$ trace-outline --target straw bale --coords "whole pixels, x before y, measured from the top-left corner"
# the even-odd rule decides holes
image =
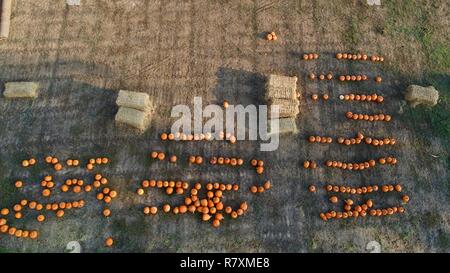
[[[115,122],[125,124],[136,128],[143,131],[145,130],[148,124],[148,116],[146,112],[140,111],[132,108],[124,107],[120,107],[115,117]]]
[[[135,109],[143,111],[148,111],[150,106],[150,104],[149,95],[145,93],[129,91],[124,90],[120,90],[119,93],[116,103],[119,106],[121,106]]]
[[[37,95],[37,91],[39,87],[39,83],[35,82],[10,82],[5,84],[5,88],[4,95],[7,98],[36,98],[38,94]]]
[[[278,105],[279,107],[279,116],[277,117],[296,117],[299,113],[299,101],[296,99],[272,99],[271,101],[271,105]],[[270,107],[269,110],[271,109]]]
[[[11,12],[12,4],[12,0],[2,0],[1,10],[0,23],[0,41],[9,37],[10,29]]]
[[[414,107],[418,105],[423,104],[427,106],[433,106],[437,104],[439,98],[439,94],[437,90],[432,86],[427,87],[423,87],[416,85],[411,85],[406,89],[405,99],[408,103]]]

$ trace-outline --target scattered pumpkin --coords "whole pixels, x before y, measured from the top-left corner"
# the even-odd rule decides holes
[[[112,247],[114,243],[113,239],[110,237],[105,240],[105,245],[108,247]]]

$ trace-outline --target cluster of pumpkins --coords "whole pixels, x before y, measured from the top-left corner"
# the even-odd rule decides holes
[[[347,81],[364,81],[368,80],[368,79],[367,75],[363,74],[358,74],[360,75],[340,75],[338,79],[342,82]]]
[[[315,161],[310,160],[306,160],[305,162],[304,160],[303,167],[306,169],[316,169],[318,165]]]
[[[335,218],[338,219],[345,219],[351,217],[357,218],[358,217],[365,217],[366,215],[375,216],[383,216],[392,215],[396,213],[402,213],[406,210],[401,206],[396,206],[388,208],[382,209],[373,209],[374,202],[370,199],[369,199],[364,203],[360,205],[355,205],[353,199],[345,199],[344,204],[343,211],[341,212],[332,211],[324,213],[320,213],[320,218],[325,221]],[[358,188],[362,192],[358,193],[355,188],[351,188],[346,186],[326,185],[326,190],[330,192],[337,192],[346,193],[361,194],[368,193],[374,191],[378,191],[379,187],[378,185],[369,186]],[[391,186],[393,185],[385,185],[381,186],[382,192],[386,192],[396,190],[397,192],[401,192],[401,186],[399,185]],[[339,200],[337,196],[334,195],[329,198],[330,203],[337,204]],[[405,203],[409,202],[409,198],[406,194],[402,197],[402,201]],[[312,184],[308,189],[314,189],[315,193],[315,188]],[[350,188],[352,192],[349,191]]]
[[[362,95],[357,94],[349,93],[351,94],[341,95],[339,97],[340,100],[351,101],[361,101],[372,102],[383,103],[384,101],[384,97],[375,93],[371,94],[360,94]]]
[[[258,186],[254,185],[250,187],[250,192],[255,194],[258,193],[262,193],[271,188],[271,183],[270,181],[266,181],[262,186]]]
[[[77,159],[67,159],[66,161],[66,165],[71,167],[75,167],[79,166],[79,160]]]
[[[94,166],[97,165],[107,164],[109,163],[109,159],[106,157],[100,157],[96,158],[93,158],[89,159],[87,164],[86,165],[86,169],[89,170],[93,170]]]
[[[353,113],[349,111],[350,112],[346,112],[346,117],[351,120],[361,120],[373,122],[374,121],[383,121],[388,122],[392,120],[392,118],[390,115],[386,114],[378,114],[372,115],[357,113]]]
[[[382,209],[369,209],[367,203],[362,205],[358,205],[353,208],[349,205],[345,205],[346,209],[349,209],[342,212],[338,212],[332,211],[324,213],[320,213],[321,220],[327,221],[334,218],[337,219],[346,219],[352,217],[356,218],[360,217],[364,217],[368,215],[373,216],[387,216],[392,215],[396,213],[404,213],[405,211],[404,207],[400,206],[396,206]]]
[[[175,193],[178,195],[184,194],[182,193],[186,192],[184,191],[189,189],[189,183],[184,181],[176,181],[170,180],[172,181],[164,180],[166,181],[160,180],[155,180],[153,179],[149,180],[143,180],[141,183],[142,188],[138,188],[136,193],[139,195],[143,195],[145,193],[145,189],[150,187],[152,188],[156,187],[157,188],[165,188],[165,191],[167,195],[173,195],[171,194]]]
[[[266,40],[271,41],[275,41],[277,40],[277,36],[275,32],[272,31],[272,32],[266,34]]]
[[[22,165],[23,167],[27,167],[35,165],[37,162],[38,161],[34,158],[29,158],[31,159],[26,159],[22,161]]]
[[[391,156],[387,156],[389,157],[383,157],[378,160],[381,165],[387,164],[394,165],[398,163],[396,162],[398,162],[396,158]]]
[[[352,60],[356,61],[357,60],[361,61],[365,61],[369,60],[373,62],[384,62],[384,57],[379,56],[375,55],[369,57],[367,54],[363,54],[357,53],[358,54],[350,53],[337,53],[336,55],[336,59],[341,60]]]
[[[230,157],[225,157],[219,156],[221,157],[217,157],[213,156],[215,157],[211,157],[209,161],[211,165],[224,165],[237,166],[241,166],[244,164],[244,160],[241,158],[237,158],[233,157],[229,158]]]
[[[164,152],[152,151],[150,155],[151,158],[154,159],[159,159],[157,160],[163,161],[166,157],[165,153]],[[175,155],[175,163],[177,159]]]
[[[316,80],[314,79],[325,80],[331,80],[333,79],[333,75],[331,73],[325,74],[320,74],[317,76],[313,73],[309,73],[308,77],[309,77],[310,80]]]
[[[199,165],[203,164],[204,161],[202,156],[197,155],[197,156],[192,155],[188,157],[188,161],[190,164],[194,164]]]
[[[178,132],[176,133],[162,133],[160,136],[161,140],[166,141],[166,140],[173,141],[210,141],[216,139],[221,140],[227,140],[232,144],[236,143],[237,139],[236,136],[233,135],[229,133],[225,134],[224,132],[220,132],[217,136],[218,137],[214,138],[212,134],[208,132],[209,133],[191,134],[186,134]],[[228,107],[228,102],[224,102],[224,106]]]
[[[83,189],[85,192],[89,192],[92,190],[92,186],[90,185],[84,185],[84,180],[80,179],[72,178],[74,179],[67,179],[64,184],[60,187],[61,192],[67,192],[71,189],[73,193],[80,193]]]
[[[319,95],[317,94],[313,94],[312,93],[311,98],[313,101],[317,101],[319,99]],[[322,97],[323,100],[326,101],[329,99],[329,95],[327,94],[323,94]]]
[[[303,54],[303,60],[315,60],[319,58],[319,54],[315,53],[310,53],[308,54]]]
[[[45,162],[48,164],[52,164],[55,171],[59,171],[62,170],[62,165],[59,161],[57,157],[47,156],[45,158]]]
[[[36,201],[31,201],[24,199],[19,203],[14,205],[12,209],[15,219],[21,219],[24,208],[34,210],[40,213],[36,216],[36,221],[43,222],[46,220],[46,214],[42,213],[43,210],[48,211],[53,211],[58,219],[63,217],[67,209],[82,208],[86,205],[83,199],[72,201],[61,201],[57,203],[40,203]],[[96,174],[92,185],[86,185],[82,179],[67,179],[61,187],[61,192],[67,192],[71,189],[73,193],[78,193],[82,191],[89,192],[94,188],[98,188],[108,183],[108,180],[100,174]],[[16,237],[36,239],[39,235],[37,230],[24,230],[9,226],[6,219],[0,218],[0,231]],[[40,184],[43,189],[42,196],[49,197],[56,184],[53,180],[52,176],[46,174]],[[110,203],[113,198],[117,197],[117,192],[105,186],[101,192],[97,193],[97,199],[106,203]],[[109,162],[108,158],[102,157],[97,158],[91,158],[87,166],[88,171],[92,169],[95,164],[106,164]],[[56,157],[48,156],[43,160],[47,163],[53,165],[55,171],[62,170],[62,165]],[[67,166],[79,166],[80,162],[76,159],[68,159],[66,162]],[[21,164],[25,167],[31,166],[37,163],[35,159],[32,158]],[[5,216],[10,215],[10,211],[7,207],[0,210],[0,215]],[[22,180],[17,180],[14,185],[18,188],[22,188],[24,184]],[[107,217],[111,215],[111,211],[106,207],[103,211],[103,215]],[[112,246],[113,242],[111,237],[104,242],[108,246]],[[92,164],[92,168],[88,166]]]
[[[42,181],[41,180],[40,185],[43,189],[44,188],[41,194],[45,197],[49,197],[51,194],[52,189],[55,187],[55,182],[53,181],[53,177],[49,175],[46,175]]]
[[[224,191],[240,190],[238,184],[226,184],[215,182],[214,183],[210,182],[205,185],[206,193],[206,197],[201,199],[198,196],[202,187],[201,183],[195,183],[195,184],[190,191],[190,195],[184,199],[184,204],[172,208],[169,204],[165,204],[162,206],[162,210],[165,214],[171,212],[177,215],[180,214],[184,214],[188,212],[193,213],[201,213],[203,221],[210,221],[212,218],[212,226],[216,228],[219,227],[224,218],[223,212],[230,215],[231,218],[235,219],[247,212],[248,206],[246,202],[241,203],[238,209],[234,210],[230,205],[225,207],[222,201]],[[155,206],[146,206],[143,210],[144,214],[149,215],[154,215],[158,212],[158,208]],[[150,181],[149,181],[150,185],[154,184]],[[155,181],[156,185],[159,183]]]
[[[253,159],[250,161],[250,165],[255,168],[257,174],[263,174],[264,170],[264,161],[262,160]]]
[[[333,139],[331,137],[317,136],[309,136],[308,141],[311,143],[318,143],[329,144],[333,142]]]

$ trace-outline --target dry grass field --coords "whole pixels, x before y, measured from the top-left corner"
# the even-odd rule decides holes
[[[81,7],[67,7],[64,0],[16,0],[13,8],[10,38],[0,42],[0,92],[8,81],[38,81],[43,85],[34,101],[0,99],[0,207],[10,207],[23,198],[41,200],[39,182],[45,174],[53,174],[58,185],[71,176],[91,180],[93,175],[82,168],[73,168],[54,173],[51,167],[41,162],[46,155],[54,155],[61,159],[108,156],[112,163],[98,168],[120,194],[111,206],[112,214],[108,219],[101,215],[102,207],[93,194],[85,195],[86,205],[83,209],[68,211],[62,220],[50,215],[45,223],[36,222],[36,212],[25,212],[23,219],[10,221],[20,227],[40,230],[38,240],[26,240],[0,234],[0,252],[64,252],[68,241],[78,241],[85,252],[366,252],[367,243],[374,240],[380,243],[383,252],[450,252],[450,246],[450,47],[448,2],[444,0],[428,1],[383,0],[381,7],[369,7],[363,1],[251,0],[206,1],[196,0],[83,0]],[[231,103],[247,105],[259,102],[264,85],[264,76],[271,73],[298,76],[302,95],[301,110],[297,123],[299,134],[283,136],[276,152],[259,152],[259,142],[242,141],[234,145],[216,142],[200,143],[161,142],[158,135],[171,127],[170,109],[176,104],[191,104],[194,96],[201,96],[205,103],[221,103],[225,99]],[[151,190],[142,197],[135,193],[141,180],[146,178],[179,179],[193,182],[215,180],[240,184],[242,190],[226,195],[226,202],[233,204],[247,200],[249,212],[236,220],[226,219],[217,230],[197,215],[159,214],[155,216],[143,216],[142,207],[182,199],[166,196],[161,190]],[[308,185],[324,186],[329,183],[359,186],[372,184],[401,183],[411,199],[404,214],[387,217],[371,217],[323,222],[319,216],[320,212],[340,208],[330,203],[323,189],[314,194],[308,192]],[[118,89],[132,90],[149,93],[157,106],[150,126],[144,134],[114,125]],[[210,166],[189,166],[184,160],[175,166],[150,160],[149,153],[157,148],[182,158],[192,154],[236,156],[264,159],[267,167],[265,174],[259,177],[251,167],[230,169]],[[399,143],[392,147],[377,147],[310,144],[306,140],[309,135],[353,136],[358,130],[375,137],[396,137]],[[397,157],[399,162],[395,167],[381,166],[365,172],[350,172],[321,166],[315,170],[304,170],[303,160],[312,159],[322,163],[326,160],[360,161],[390,155]],[[409,84],[434,85],[440,92],[440,103],[433,108],[411,108],[403,102],[403,92]],[[376,85],[373,80],[362,83],[341,83],[337,81],[311,81],[306,77],[310,73],[365,73],[371,77],[382,74],[384,83]],[[337,96],[350,92],[379,92],[386,97],[383,105],[340,102]],[[386,56],[385,63],[337,61],[334,53],[357,51]],[[394,120],[389,123],[349,122],[345,117],[346,111],[391,114]],[[382,195],[377,193],[371,196],[380,207],[398,205],[401,194]],[[247,190],[249,186],[270,179],[274,188],[262,194],[254,195]],[[33,155],[41,161],[34,168],[22,169],[20,161]],[[333,100],[312,102],[309,96],[314,93],[328,93]],[[301,55],[316,51],[321,57],[315,61],[302,61]],[[263,38],[267,31],[277,31],[278,40],[270,43]],[[110,235],[116,240],[113,248],[105,248],[104,241]],[[55,194],[49,199],[57,201],[77,196]],[[19,190],[13,186],[16,179],[22,179],[27,186]]]

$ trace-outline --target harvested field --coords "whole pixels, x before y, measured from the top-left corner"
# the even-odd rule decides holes
[[[350,1],[345,5],[329,0],[297,1],[243,0],[215,1],[83,0],[81,6],[68,7],[64,1],[35,1],[14,1],[8,39],[0,41],[0,94],[6,82],[40,82],[39,97],[33,100],[0,100],[0,207],[10,206],[29,196],[42,199],[38,192],[41,178],[50,173],[59,184],[71,176],[89,181],[97,171],[102,172],[119,195],[109,207],[112,213],[108,219],[102,216],[103,206],[89,193],[84,209],[68,211],[62,220],[50,215],[44,223],[36,223],[36,215],[24,213],[21,220],[10,219],[19,226],[40,230],[38,240],[23,240],[0,233],[0,252],[63,252],[70,241],[79,241],[83,252],[364,252],[369,241],[379,241],[383,252],[450,252],[450,187],[450,84],[449,13],[447,1],[384,0],[381,6],[367,6],[366,1]],[[296,123],[299,133],[282,136],[279,149],[274,152],[259,152],[259,142],[243,141],[233,145],[226,142],[190,142],[160,141],[160,133],[169,131],[173,121],[170,117],[171,107],[180,104],[192,105],[194,95],[202,97],[203,103],[264,104],[265,76],[270,74],[298,76],[297,85],[302,94]],[[245,200],[248,204],[248,212],[237,220],[227,219],[217,230],[194,215],[159,214],[145,217],[142,212],[145,206],[159,206],[172,200],[182,200],[152,189],[142,196],[135,194],[141,180],[151,178],[190,181],[220,181],[240,184],[241,191],[228,193],[225,200],[234,206]],[[323,221],[319,213],[339,207],[331,202],[323,189],[328,183],[356,187],[372,184],[400,183],[411,198],[402,215]],[[142,134],[114,126],[118,89],[148,93],[155,108],[150,127]],[[252,167],[230,168],[186,164],[188,155],[216,156],[220,155],[264,159],[266,172],[258,176]],[[359,130],[366,135],[396,137],[397,145],[379,147],[308,143],[307,138],[312,135],[353,137]],[[404,103],[404,91],[410,84],[433,85],[440,91],[440,102],[433,108],[411,108]],[[323,166],[326,160],[357,162],[390,155],[398,159],[397,166],[381,166],[358,173]],[[366,73],[370,79],[364,82],[310,81],[307,75],[312,72],[316,74],[353,75]],[[379,63],[336,60],[335,52],[359,52],[383,55],[386,61]],[[337,96],[351,92],[384,95],[384,104],[341,102]],[[63,159],[79,158],[82,168],[69,168],[56,172],[42,161],[47,154]],[[345,115],[349,110],[358,113],[388,113],[393,121],[372,123],[348,120]],[[372,198],[380,207],[398,205],[401,195],[374,193]],[[108,156],[110,162],[88,173],[84,168],[88,158]],[[150,159],[149,152],[159,150],[181,159],[175,164]],[[266,180],[272,181],[272,189],[260,194],[253,194],[247,189]],[[36,166],[23,169],[20,162],[32,156],[39,160]],[[318,60],[302,61],[302,54],[316,51],[320,56]],[[315,170],[302,168],[305,160],[316,160],[320,166]],[[313,93],[331,95],[328,101],[310,99]],[[265,41],[267,31],[277,32],[277,41]],[[103,241],[110,236],[114,238],[114,247],[106,248]],[[19,179],[25,182],[23,189],[14,188],[14,182]],[[312,183],[319,189],[314,195],[307,190]],[[376,85],[373,79],[377,74],[383,77],[382,83]]]

